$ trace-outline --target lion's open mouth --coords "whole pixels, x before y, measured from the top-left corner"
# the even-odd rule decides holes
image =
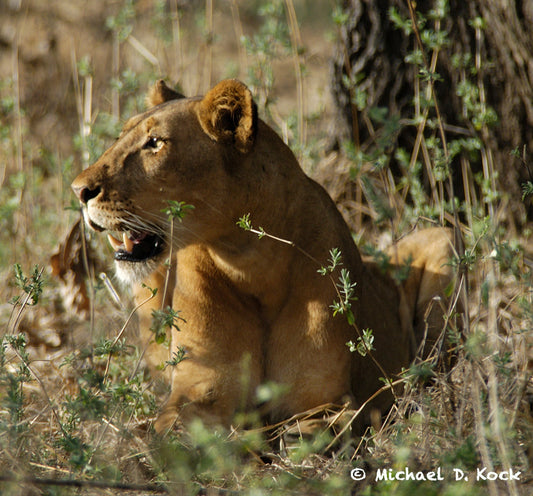
[[[114,257],[116,261],[139,262],[143,262],[160,254],[164,248],[164,242],[162,238],[154,234],[142,232],[131,232],[122,232],[122,240],[118,239],[112,235],[108,233],[108,239],[115,252]]]

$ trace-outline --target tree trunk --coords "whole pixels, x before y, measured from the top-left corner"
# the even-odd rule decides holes
[[[469,170],[465,172],[464,152],[450,160],[455,195],[468,202],[475,188],[480,199],[484,196],[483,179],[493,182],[503,194],[511,213],[511,223],[519,227],[533,217],[532,199],[522,201],[522,184],[531,180],[532,167],[528,167],[533,146],[533,0],[450,0],[446,2],[431,0],[418,0],[413,8],[427,20],[419,26],[419,31],[448,32],[448,42],[437,50],[431,48],[426,38],[422,39],[427,66],[436,59],[434,91],[446,138],[450,141],[458,137],[475,138],[481,143],[481,151],[474,159],[470,153],[467,161]],[[338,111],[333,138],[337,146],[351,140],[357,149],[369,150],[378,146],[378,137],[383,134],[383,124],[372,119],[372,109],[387,108],[389,118],[394,117],[401,123],[398,131],[389,137],[390,165],[395,172],[394,150],[401,148],[412,151],[417,135],[417,126],[405,122],[415,117],[414,96],[421,93],[423,84],[419,70],[424,64],[415,65],[405,59],[418,45],[415,31],[405,34],[391,18],[391,7],[404,19],[411,19],[408,0],[345,0],[343,6],[345,17],[341,24],[332,69],[333,95]],[[444,3],[449,5],[449,12],[439,21],[430,11]],[[470,82],[470,96],[465,96],[465,82]],[[489,122],[495,114],[497,122]],[[429,116],[436,114],[433,108]]]

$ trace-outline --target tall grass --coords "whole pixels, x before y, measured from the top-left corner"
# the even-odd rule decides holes
[[[179,1],[155,2],[153,10],[139,12],[137,3],[125,0],[107,17],[110,36],[106,99],[94,93],[97,71],[92,60],[72,54],[71,71],[79,125],[73,140],[73,159],[49,154],[46,159],[48,171],[30,166],[38,152],[21,102],[16,55],[12,73],[0,86],[2,155],[0,202],[0,260],[4,283],[0,287],[0,491],[4,494],[72,494],[74,488],[79,494],[154,493],[190,494],[236,490],[244,494],[444,494],[528,494],[533,431],[527,394],[531,394],[530,343],[533,326],[532,273],[523,246],[531,241],[527,232],[510,240],[498,220],[505,216],[506,205],[495,185],[492,158],[481,141],[452,140],[445,130],[433,92],[435,64],[447,45],[425,46],[420,40],[443,38],[422,35],[410,19],[397,19],[399,29],[408,25],[425,59],[412,54],[414,67],[424,76],[415,91],[412,124],[417,130],[414,148],[395,152],[402,176],[390,173],[386,131],[380,146],[366,156],[350,142],[326,173],[322,164],[316,166],[334,196],[343,197],[340,205],[357,234],[395,239],[414,227],[428,222],[453,224],[464,240],[455,260],[459,276],[458,291],[468,304],[461,315],[452,306],[448,314],[448,344],[455,349],[453,362],[443,365],[436,356],[415,364],[401,377],[406,389],[385,420],[357,439],[346,434],[356,412],[326,407],[297,416],[277,426],[263,427],[253,413],[245,420],[250,429],[227,432],[207,430],[198,422],[184,435],[155,436],[150,429],[166,387],[147,377],[142,366],[142,351],[126,336],[136,317],[126,298],[114,303],[101,279],[94,277],[87,281],[90,307],[84,315],[64,308],[60,285],[44,271],[61,231],[76,220],[76,212],[62,209],[72,203],[67,186],[78,170],[97,158],[119,130],[121,121],[143,109],[143,95],[150,81],[168,74],[189,95],[204,91],[218,78],[238,75],[254,89],[261,112],[308,164],[323,136],[323,127],[315,137],[310,131],[308,78],[312,78],[301,21],[310,3],[287,0],[259,0],[245,6],[237,2],[214,2],[184,8]],[[443,469],[445,481],[374,481],[379,468],[405,469],[428,471]],[[294,105],[290,113],[277,107],[276,77],[283,78],[280,68],[292,67]],[[480,133],[491,121],[484,119],[482,83],[465,79],[478,102],[470,108],[470,118],[480,120]],[[475,480],[476,469],[486,467],[488,471],[521,470],[521,481]],[[454,200],[450,180],[452,158],[459,163],[467,199],[462,205]],[[301,433],[299,426],[318,416],[328,428],[309,437]],[[399,124],[378,109],[369,114],[387,131]],[[469,159],[483,161],[482,176],[471,177]],[[275,385],[267,385],[257,393],[266,398],[280,393]],[[365,470],[366,479],[354,482],[349,474],[356,468]],[[443,35],[438,17],[423,28]],[[451,475],[454,467],[472,476],[456,482]],[[428,190],[421,182],[424,169],[430,179]],[[482,61],[477,56],[473,62],[477,71]]]

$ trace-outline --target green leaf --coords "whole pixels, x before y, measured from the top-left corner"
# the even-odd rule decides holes
[[[244,215],[236,222],[237,226],[247,231],[249,231],[252,229],[252,225],[250,219],[250,213],[248,213]]]
[[[187,213],[195,208],[193,205],[186,204],[185,202],[180,202],[172,200],[168,200],[167,202],[169,206],[161,211],[166,214],[166,215],[173,219],[177,219],[181,222]]]

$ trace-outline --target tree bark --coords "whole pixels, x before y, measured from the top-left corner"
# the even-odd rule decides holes
[[[449,12],[440,24],[440,29],[447,32],[449,41],[438,53],[436,72],[440,78],[435,83],[435,93],[447,137],[463,136],[480,138],[485,160],[490,159],[497,177],[491,177],[506,196],[513,224],[519,227],[533,218],[533,206],[531,200],[522,201],[521,185],[531,179],[533,168],[528,166],[533,148],[533,0],[449,0]],[[401,122],[414,116],[413,97],[420,82],[418,68],[404,58],[417,47],[415,34],[407,35],[392,22],[389,12],[392,6],[404,18],[410,18],[408,0],[345,0],[343,6],[346,20],[341,27],[332,66],[332,92],[338,112],[333,136],[336,146],[349,139],[358,148],[368,149],[375,145],[380,124],[370,120],[369,109],[377,107],[387,107],[389,116],[396,116]],[[465,108],[465,100],[459,96],[461,84],[466,79],[473,81],[478,92],[480,104],[495,111],[499,121],[494,125],[478,126]],[[399,147],[411,150],[416,134],[415,126],[402,126],[390,145],[392,150]],[[465,172],[457,157],[451,164],[456,196],[465,199]],[[488,175],[480,154],[477,159],[468,158],[472,183],[477,187],[479,196],[484,195],[474,179],[476,173]],[[418,0],[415,9],[427,19],[426,27],[438,21],[432,20],[430,12],[438,3],[433,0]],[[356,93],[363,93],[367,96],[364,108],[353,101]],[[476,29],[473,19],[484,19],[484,27]],[[470,62],[461,67],[457,62],[459,54]],[[427,61],[436,54],[425,49]],[[519,150],[524,159],[512,155],[513,150]]]

